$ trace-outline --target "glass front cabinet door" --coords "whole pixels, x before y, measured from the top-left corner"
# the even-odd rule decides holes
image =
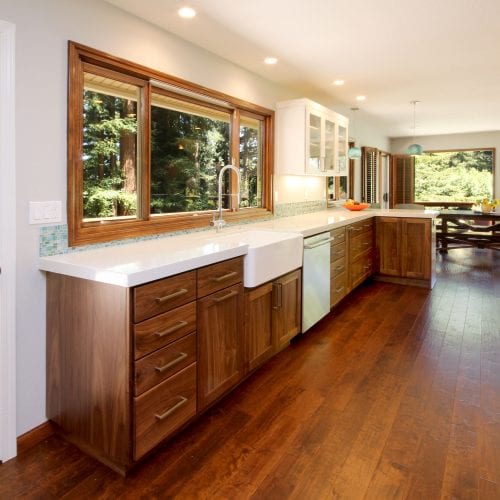
[[[348,119],[327,108],[307,99],[299,99],[276,103],[276,157],[277,175],[289,174],[296,175],[331,176],[347,175],[347,157]]]

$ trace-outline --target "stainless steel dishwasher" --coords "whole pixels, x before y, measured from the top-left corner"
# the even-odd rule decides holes
[[[328,231],[317,235],[306,238],[304,240],[303,272],[302,291],[302,332],[305,332],[330,311],[330,243],[333,239]]]

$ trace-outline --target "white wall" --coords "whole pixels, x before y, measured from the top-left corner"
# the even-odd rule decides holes
[[[66,193],[67,41],[72,40],[266,107],[273,108],[276,101],[296,97],[290,90],[276,86],[228,62],[139,20],[104,2],[96,0],[2,0],[2,18],[15,24],[17,31],[16,75],[17,193],[17,435],[22,434],[45,421],[45,304],[44,275],[37,269],[39,227],[28,225],[28,201],[62,200],[65,213]]]
[[[500,131],[494,131],[490,132],[458,134],[427,136],[420,136],[416,138],[417,142],[422,145],[425,151],[440,150],[487,148],[496,148],[495,163],[495,180],[494,193],[496,197],[500,196],[500,172],[499,168],[500,142]],[[407,138],[395,138],[391,140],[391,153],[398,154],[396,153],[404,154],[409,144],[413,142],[413,138],[405,137]]]

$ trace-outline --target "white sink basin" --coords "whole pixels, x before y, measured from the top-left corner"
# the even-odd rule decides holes
[[[274,279],[302,266],[303,244],[303,238],[301,234],[259,230],[244,230],[240,232],[215,234],[210,240],[214,241],[248,245],[248,252],[244,257],[244,287],[254,287]]]

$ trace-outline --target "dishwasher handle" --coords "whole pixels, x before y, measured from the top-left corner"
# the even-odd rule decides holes
[[[312,249],[329,243],[333,241],[334,239],[334,237],[330,237],[330,238],[322,240],[318,242],[311,244],[306,244],[304,245],[304,249]]]

